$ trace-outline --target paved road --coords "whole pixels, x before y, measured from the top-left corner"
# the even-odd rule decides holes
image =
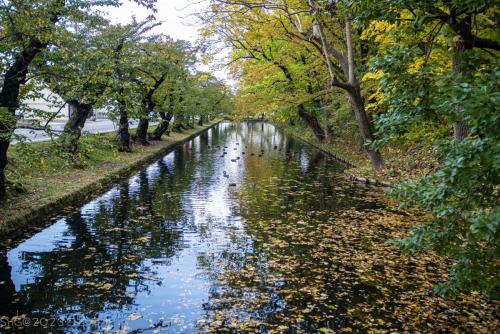
[[[117,125],[113,121],[105,119],[107,120],[99,120],[95,121],[87,120],[84,127],[83,132],[86,133],[98,133],[109,132],[117,130]],[[20,129],[16,129],[15,133],[26,137],[28,141],[46,141],[50,140],[50,136],[48,136],[46,132],[37,130]],[[53,130],[58,131],[62,131],[66,122],[52,122],[50,125]],[[139,121],[132,120],[130,123],[131,128],[136,128]],[[17,142],[16,140],[13,140],[13,144]]]

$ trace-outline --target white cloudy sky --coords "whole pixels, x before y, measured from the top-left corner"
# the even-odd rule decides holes
[[[158,21],[164,22],[160,28],[161,32],[167,34],[176,39],[182,39],[195,42],[198,36],[198,27],[193,17],[188,16],[204,9],[207,0],[157,0],[157,6],[158,11],[154,15]],[[136,16],[139,20],[145,18],[153,13],[146,9],[137,5],[129,0],[124,0],[122,6],[118,8],[111,7],[107,10],[109,19],[113,22],[118,23],[127,23],[131,21],[132,16]]]
[[[208,0],[158,0],[156,7],[158,11],[154,15],[151,11],[139,6],[130,0],[123,0],[123,5],[118,8],[111,7],[106,10],[108,18],[114,23],[121,23],[123,24],[131,22],[133,15],[139,20],[143,19],[152,14],[156,17],[157,20],[163,22],[161,26],[157,28],[156,32],[161,32],[170,36],[175,39],[181,39],[190,41],[194,44],[197,40],[199,36],[198,29],[200,28],[192,14],[200,12],[206,7]],[[213,72],[216,76],[225,80],[231,85],[235,84],[228,78],[228,74],[226,70],[210,68],[206,66],[200,65],[198,69]]]

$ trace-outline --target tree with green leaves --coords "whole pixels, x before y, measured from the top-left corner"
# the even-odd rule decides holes
[[[44,52],[58,43],[69,31],[73,27],[77,27],[91,18],[99,16],[95,7],[106,6],[120,6],[120,0],[106,0],[93,3],[82,0],[67,2],[63,0],[28,0],[24,1],[10,1],[0,4],[0,24],[1,28],[0,51],[2,58],[0,70],[1,83],[0,96],[0,198],[6,197],[6,181],[4,172],[7,165],[7,153],[12,135],[16,126],[16,113],[21,99],[22,87],[28,82],[31,67],[38,58],[42,57]],[[153,9],[156,0],[137,0],[136,2],[149,8]]]
[[[78,32],[69,35],[56,47],[47,53],[46,59],[40,70],[45,81],[50,90],[58,94],[70,107],[71,113],[62,133],[59,138],[64,150],[73,155],[78,155],[78,142],[87,119],[92,110],[102,105],[103,96],[115,77],[114,60],[120,57],[124,45],[122,40],[118,40],[112,45],[106,35],[107,26],[104,22],[95,26],[86,26],[78,28]]]
[[[137,60],[143,56],[142,44],[152,37],[145,35],[160,24],[149,18],[141,22],[134,22],[128,25],[109,26],[106,30],[106,37],[109,41],[108,45],[117,45],[121,51],[116,53],[112,63],[113,73],[113,79],[108,86],[103,97],[107,100],[104,103],[108,109],[110,118],[116,120],[118,124],[117,138],[118,144],[118,150],[122,152],[131,152],[131,138],[129,130],[129,122],[131,117],[135,117],[142,114],[142,109],[143,105],[139,103],[142,98],[137,80],[139,73],[140,64]]]
[[[136,133],[136,137],[139,142],[144,145],[148,145],[148,130],[150,120],[156,120],[158,111],[158,106],[163,104],[168,94],[165,90],[165,84],[176,67],[179,60],[172,56],[177,52],[173,46],[173,42],[170,38],[163,36],[158,36],[155,41],[149,41],[143,44],[141,48],[143,55],[140,66],[138,66],[138,76],[134,79],[141,88],[142,94],[141,102],[143,106],[143,113],[139,119],[139,124]]]
[[[16,110],[19,104],[21,87],[25,84],[28,78],[29,66],[33,61],[49,44],[54,37],[57,23],[61,18],[65,10],[65,4],[64,1],[46,1],[37,5],[33,2],[16,2],[0,5],[0,20],[2,28],[1,32],[2,36],[0,46],[0,52],[2,56],[1,66],[2,84],[0,92],[0,199],[6,195],[6,183],[4,171],[7,164],[7,151],[10,144],[10,140],[16,124]],[[26,23],[33,20],[38,23],[35,25]]]
[[[466,1],[449,1],[437,0],[424,2],[418,1],[387,0],[375,3],[367,1],[360,1],[352,4],[353,9],[357,12],[358,20],[365,22],[370,19],[383,20],[391,23],[395,22],[408,21],[412,22],[410,27],[416,31],[421,31],[429,27],[433,28],[426,52],[431,52],[433,40],[443,34],[450,40],[449,45],[452,50],[452,70],[455,76],[470,75],[470,70],[475,71],[474,67],[480,64],[475,58],[473,50],[483,50],[491,55],[492,51],[500,51],[500,38],[497,25],[496,10],[498,6],[492,0]],[[455,138],[462,140],[468,136],[468,127],[467,120],[462,119],[460,109],[458,105],[453,126]],[[403,18],[402,13],[406,13]]]
[[[372,121],[366,112],[365,104],[358,73],[362,60],[361,47],[358,42],[358,32],[352,29],[352,21],[350,9],[341,2],[307,0],[307,2],[290,0],[280,1],[264,1],[256,2],[244,0],[235,1],[219,0],[211,0],[209,15],[202,16],[205,20],[208,29],[214,35],[223,35],[237,36],[236,40],[242,40],[239,36],[260,36],[254,32],[266,30],[271,31],[274,38],[284,39],[293,44],[307,45],[314,57],[321,59],[324,65],[321,73],[325,73],[329,76],[322,84],[323,89],[314,96],[312,100],[320,98],[324,95],[339,91],[347,95],[361,135],[363,139],[366,152],[374,168],[379,171],[383,169],[383,161],[379,150],[371,145],[375,139]],[[325,129],[325,134],[330,137],[328,125]],[[329,116],[325,113],[325,119]]]
[[[218,116],[224,113],[228,113],[232,110],[230,102],[228,100],[231,95],[229,88],[220,80],[216,78],[210,73],[201,72],[194,76],[195,81],[190,92],[188,89],[188,94],[196,97],[196,115],[198,118],[198,125],[202,125],[207,120],[209,120],[213,117]]]
[[[194,64],[195,58],[190,45],[184,41],[170,41],[164,51],[167,52],[164,56],[163,60],[169,62],[169,72],[163,87],[164,93],[161,105],[159,105],[157,114],[160,122],[153,132],[149,134],[149,139],[154,140],[161,140],[162,136],[168,131],[171,122],[174,116],[176,104],[183,102],[185,91],[185,82],[190,75],[188,71],[190,67]]]
[[[175,41],[167,37],[159,35],[156,39],[143,43],[141,47],[143,54],[140,59],[135,80],[141,88],[144,113],[141,115],[136,134],[137,140],[143,144],[147,144],[149,140],[161,140],[162,136],[169,130],[171,123],[175,122],[175,129],[179,131],[189,126],[193,126],[195,117],[202,119],[206,114],[215,113],[213,109],[220,105],[227,96],[228,87],[207,74],[197,73],[194,67],[196,61],[195,50],[187,41]],[[149,121],[158,121],[158,125],[152,132],[148,133]]]
[[[378,78],[381,93],[380,98],[381,111],[376,120],[381,146],[387,146],[402,141],[410,135],[433,139],[434,152],[439,163],[436,171],[396,186],[390,192],[406,206],[415,206],[430,210],[433,218],[415,228],[409,236],[398,241],[405,251],[414,252],[422,250],[435,252],[453,259],[450,279],[436,287],[437,292],[444,294],[455,294],[460,291],[480,290],[497,298],[500,290],[498,264],[500,253],[500,207],[497,202],[500,176],[500,139],[498,135],[499,115],[499,53],[498,31],[494,24],[499,7],[490,1],[433,1],[427,2],[394,0],[379,2],[361,1],[352,5],[360,26],[371,25],[372,33],[380,37],[375,44],[379,51],[370,60],[371,73]],[[434,132],[432,137],[425,132],[429,127]]]
[[[318,118],[329,113],[327,107],[320,104],[322,99],[315,95],[324,89],[324,84],[328,79],[324,70],[323,63],[319,62],[314,51],[307,44],[294,41],[287,36],[277,36],[276,30],[281,30],[285,20],[278,20],[272,11],[268,12],[260,11],[254,8],[258,15],[243,15],[238,12],[241,8],[241,3],[234,8],[236,15],[229,15],[230,11],[225,11],[225,4],[214,2],[211,9],[218,14],[205,20],[214,22],[206,27],[206,34],[220,36],[232,50],[230,64],[235,77],[239,78],[239,93],[236,101],[237,111],[244,117],[252,116],[257,117],[264,113],[269,117],[278,122],[294,122],[297,118],[304,122],[320,142],[326,138],[331,139],[330,127],[323,117],[323,128]]]

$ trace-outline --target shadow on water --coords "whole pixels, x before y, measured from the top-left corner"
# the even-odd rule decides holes
[[[384,206],[380,196],[368,189],[347,183],[342,174],[343,166],[315,149],[285,136],[271,125],[258,122],[247,122],[242,124],[222,123],[181,146],[129,179],[117,184],[105,194],[84,205],[75,213],[64,216],[49,227],[7,249],[0,250],[0,315],[22,319],[46,319],[52,332],[83,333],[120,331],[126,333],[154,332],[177,333],[225,330],[235,332],[249,331],[308,332],[347,327],[363,331],[362,323],[368,316],[380,320],[381,328],[400,329],[399,319],[392,319],[390,301],[383,307],[353,314],[353,305],[375,304],[384,298],[379,282],[362,279],[358,264],[350,259],[352,251],[371,252],[372,242],[384,242],[385,229],[376,229],[375,237],[368,239],[346,228],[332,224],[332,219],[343,218],[351,226],[363,227],[363,220]],[[47,328],[31,325],[26,327],[25,332],[47,332]],[[376,272],[384,272],[387,267],[374,265]],[[381,321],[393,324],[385,328]]]

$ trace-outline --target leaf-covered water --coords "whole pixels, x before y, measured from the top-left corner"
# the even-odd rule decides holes
[[[403,256],[386,241],[403,234],[413,223],[414,217],[391,208],[378,190],[351,184],[343,177],[342,166],[317,150],[285,136],[271,125],[255,122],[238,124],[224,123],[193,139],[131,178],[120,183],[103,195],[79,208],[54,219],[53,224],[25,240],[5,244],[0,253],[0,329],[8,331],[87,333],[143,333],[237,332],[296,333],[423,331],[493,331],[498,329],[498,304],[479,295],[460,296],[457,300],[444,300],[432,294],[432,285],[446,278],[446,260],[423,255]],[[26,324],[24,329],[6,325],[8,321]]]

